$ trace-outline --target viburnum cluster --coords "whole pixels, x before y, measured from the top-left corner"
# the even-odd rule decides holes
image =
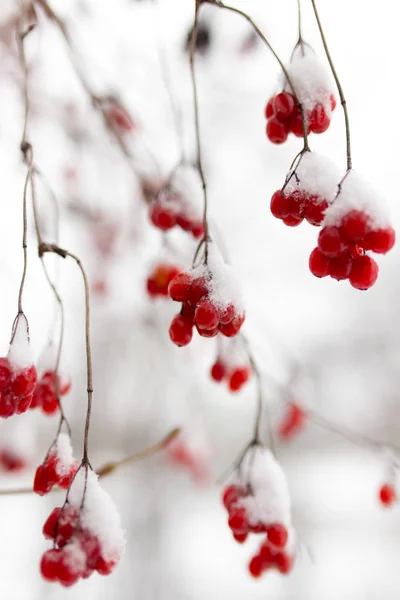
[[[181,272],[180,268],[173,264],[163,262],[154,266],[149,275],[146,282],[146,288],[149,296],[153,298],[161,296],[168,297],[168,290],[170,282]]]
[[[204,234],[204,230],[200,207],[202,200],[202,191],[201,182],[197,170],[191,166],[186,164],[182,164],[175,170],[170,179],[168,184],[163,187],[149,206],[149,217],[154,226],[164,231],[170,230],[177,226],[183,230],[192,234],[194,238],[201,238]]]
[[[389,223],[384,210],[384,202],[374,190],[354,171],[348,171],[340,186],[340,189],[332,205],[326,210],[324,219],[318,239],[318,245],[311,254],[309,261],[310,270],[315,276],[320,277],[330,276],[337,280],[349,279],[350,283],[354,288],[362,290],[368,289],[376,282],[378,275],[378,266],[374,259],[367,255],[365,251],[370,251],[380,254],[385,254],[395,245],[395,232]]]
[[[215,361],[211,368],[210,373],[213,380],[219,383],[224,381],[228,384],[228,389],[232,392],[238,392],[250,378],[251,374],[251,368],[249,362],[248,355],[245,351],[242,342],[237,338],[232,339],[220,337],[218,340],[218,353]]]
[[[70,439],[68,435],[64,433],[60,433],[51,448],[42,465],[37,468],[35,475],[33,487],[34,492],[42,496],[50,492],[55,485],[62,489],[68,489],[78,469],[78,463],[74,458]]]
[[[12,341],[10,345],[7,357],[0,357],[0,417],[7,418],[17,414],[21,414],[27,411],[31,404],[36,384],[37,374],[32,358],[26,324],[24,318],[19,316],[16,322]]]
[[[182,309],[172,320],[169,331],[171,340],[178,346],[185,346],[191,342],[194,326],[202,337],[214,337],[219,333],[227,337],[232,337],[238,334],[245,318],[240,287],[231,267],[225,263],[214,242],[208,242],[207,262],[194,268],[189,272],[184,272],[178,275],[169,283],[169,295],[174,301],[182,303]]]
[[[289,440],[290,439],[303,429],[307,418],[307,415],[303,408],[294,402],[291,402],[287,407],[287,408],[278,427],[278,434],[281,439]]]
[[[44,414],[51,415],[55,414],[59,409],[59,404],[56,392],[56,375],[54,370],[48,370],[43,373],[38,381],[35,389],[30,407],[31,409],[40,408]],[[57,373],[58,385],[58,391],[60,396],[64,396],[68,394],[71,388],[71,381],[68,379],[64,379],[59,375]]]
[[[336,101],[331,89],[331,83],[324,68],[313,52],[307,49],[304,53],[296,50],[287,70],[299,102],[303,108],[307,133],[321,134],[328,129],[332,117],[332,113],[336,107]],[[282,92],[270,98],[265,109],[265,116],[267,120],[266,132],[268,138],[272,143],[280,144],[286,141],[290,132],[299,137],[303,137],[303,126],[301,112],[290,86],[286,81]]]
[[[81,578],[86,579],[95,571],[102,575],[109,575],[119,563],[124,546],[124,537],[120,522],[120,517],[110,497],[99,485],[97,475],[89,469],[82,468],[76,476],[68,494],[68,500],[64,506],[54,509],[44,524],[43,533],[46,538],[53,541],[54,548],[48,550],[43,554],[40,566],[41,574],[47,581],[57,582],[66,587],[72,586]]]
[[[238,482],[227,487],[223,494],[223,503],[229,514],[228,523],[234,538],[239,543],[244,543],[250,534],[263,535],[264,539],[258,551],[252,558],[249,564],[249,570],[251,575],[256,578],[260,577],[266,571],[275,568],[283,574],[289,573],[293,565],[293,532],[291,524],[290,501],[286,480],[282,470],[271,451],[257,444],[250,447],[238,469]]]

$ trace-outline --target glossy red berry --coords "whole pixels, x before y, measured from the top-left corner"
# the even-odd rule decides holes
[[[192,277],[187,273],[180,273],[173,278],[170,282],[168,287],[168,291],[171,298],[175,301],[180,302],[186,302],[187,293],[192,282]]]
[[[242,544],[247,540],[248,534],[249,533],[239,534],[233,533],[233,536],[236,542]]]
[[[303,126],[301,114],[299,110],[297,109],[290,123],[290,131],[297,137],[302,138],[303,136]],[[310,132],[310,126],[306,117],[306,126],[307,134],[311,133]]]
[[[363,245],[366,250],[370,250],[376,253],[383,254],[387,253],[388,251],[392,249],[395,243],[396,237],[395,231],[391,226],[386,228],[373,231],[367,233],[363,242]]]
[[[280,121],[285,121],[289,120],[293,116],[296,106],[295,100],[293,96],[286,92],[282,92],[276,96],[273,103],[275,116]]]
[[[369,230],[368,223],[368,218],[366,214],[361,211],[356,210],[352,210],[344,217],[341,226],[341,230],[344,237],[351,242],[358,242],[364,239]]]
[[[271,199],[270,208],[271,212],[273,216],[279,219],[285,218],[289,216],[291,211],[291,202],[290,197],[285,195],[278,189],[273,195]]]
[[[222,308],[220,308],[219,313],[219,320],[220,324],[225,325],[230,323],[235,317],[235,309],[233,305],[232,304],[228,304],[228,305]]]
[[[261,576],[263,572],[263,561],[260,555],[255,555],[251,560],[249,564],[249,571],[252,576],[252,577],[257,578]]]
[[[313,109],[310,116],[310,127],[312,132],[316,134],[320,134],[326,131],[330,124],[330,119],[325,110],[324,106],[321,104],[317,104]]]
[[[249,523],[247,514],[244,508],[239,507],[237,508],[233,508],[230,513],[228,524],[232,531],[237,534],[243,534],[249,532]]]
[[[288,130],[285,124],[281,123],[276,117],[272,117],[267,121],[266,133],[268,138],[272,143],[276,144],[280,144],[284,143],[287,139],[288,135]]]
[[[192,338],[193,333],[193,329],[192,322],[179,313],[173,319],[170,326],[169,330],[169,334],[172,342],[176,345],[181,347],[189,344]]]
[[[268,119],[274,115],[274,103],[275,97],[270,98],[270,99],[266,105],[265,110],[265,117]]]
[[[344,253],[347,248],[347,244],[342,237],[340,231],[337,227],[331,226],[327,226],[322,229],[319,234],[318,241],[318,247],[321,252],[327,256],[332,258],[340,255]]]
[[[319,250],[319,248],[315,248],[311,253],[309,260],[309,269],[313,275],[320,278],[325,277],[329,274],[330,261],[328,257]]]
[[[301,220],[305,217],[304,216],[307,200],[305,194],[300,190],[295,190],[289,195],[290,201],[290,207],[291,205],[290,212],[292,217]]]
[[[324,218],[326,209],[328,208],[328,203],[327,201],[316,196],[312,196],[308,198],[308,200],[304,212],[304,216],[309,223],[314,226],[319,226],[322,222]]]
[[[271,525],[267,527],[267,533],[268,541],[274,546],[278,548],[284,548],[287,542],[288,538],[288,532],[285,526],[279,523]]]
[[[377,263],[370,257],[366,255],[363,255],[354,260],[349,278],[350,280],[350,284],[357,289],[362,290],[366,290],[373,286],[377,279],[379,269]]]
[[[287,554],[283,552],[281,552],[276,555],[275,559],[275,563],[279,571],[283,574],[287,574],[291,571],[292,567],[292,558]]]
[[[383,484],[379,491],[379,499],[381,503],[385,506],[389,506],[393,505],[396,501],[397,497],[395,489],[393,485],[389,483]]]
[[[241,367],[235,369],[232,373],[229,380],[229,387],[230,391],[235,392],[240,390],[244,384],[248,381],[250,374],[250,369],[247,367]]]
[[[217,328],[219,323],[219,314],[217,309],[213,303],[207,298],[202,298],[197,304],[195,312],[195,323],[198,329],[203,330],[213,330]]]
[[[234,337],[240,330],[245,318],[245,313],[237,314],[231,322],[227,324],[219,324],[219,330],[224,336],[229,337]]]
[[[54,508],[49,516],[43,526],[43,534],[46,539],[53,539],[56,534],[56,525],[61,512],[61,508]]]
[[[161,205],[157,202],[153,202],[150,206],[149,211],[149,216],[154,226],[164,231],[170,230],[175,226],[177,222],[177,218],[176,214],[173,210]]]
[[[199,277],[194,279],[191,284],[187,292],[187,296],[186,297],[187,301],[192,307],[196,307],[200,300],[208,294],[209,288],[207,279],[204,277]]]
[[[59,566],[61,550],[57,549],[52,549],[47,551],[43,554],[40,565],[41,576],[48,581],[56,581],[58,578]]]
[[[347,279],[350,275],[353,263],[353,259],[350,254],[346,252],[340,256],[330,259],[329,270],[329,275],[333,278],[337,280],[343,280]]]
[[[18,397],[24,397],[29,395],[33,393],[36,385],[37,378],[37,374],[35,366],[31,365],[30,367],[16,371],[12,380],[11,385],[11,390],[14,395]]]
[[[220,382],[225,378],[226,374],[226,368],[224,364],[220,361],[217,360],[214,364],[211,369],[211,376],[214,381],[219,382]]]
[[[1,357],[0,360],[0,392],[1,394],[4,390],[9,384],[11,380],[12,372],[11,366],[8,360],[9,359],[5,357]]]
[[[303,220],[303,218],[301,218],[299,219],[291,215],[289,215],[289,216],[283,219],[282,220],[285,225],[291,227],[295,227],[301,224]]]

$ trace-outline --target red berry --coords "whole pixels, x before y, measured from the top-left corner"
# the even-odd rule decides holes
[[[325,277],[329,274],[330,263],[330,259],[317,248],[315,248],[311,253],[309,259],[309,269],[313,275],[320,278]]]
[[[217,360],[213,365],[211,369],[211,376],[214,381],[219,382],[220,382],[225,378],[226,374],[226,370],[225,366],[221,361]]]
[[[69,587],[76,583],[81,576],[84,570],[84,565],[80,564],[80,561],[75,558],[74,554],[76,550],[67,546],[60,551],[61,558],[59,564],[58,574],[58,578],[61,584],[66,587]]]
[[[376,253],[384,254],[391,250],[395,243],[396,237],[395,231],[391,226],[386,228],[373,231],[369,232],[365,237],[363,245],[366,250],[370,250]]]
[[[15,374],[13,379],[11,383],[11,389],[15,396],[20,397],[24,397],[29,395],[33,393],[36,385],[37,378],[37,374],[35,366],[31,365],[30,367],[24,369],[18,370]]]
[[[236,368],[232,373],[229,380],[229,389],[233,392],[239,391],[244,384],[248,381],[250,374],[250,369],[247,367],[243,367],[239,368]]]
[[[248,536],[248,533],[240,534],[233,533],[234,540],[241,544],[243,544],[246,540]]]
[[[30,407],[33,397],[33,392],[32,394],[19,398],[19,400],[17,406],[16,414],[22,414],[26,412]]]
[[[228,305],[222,308],[220,308],[219,313],[219,320],[220,324],[224,325],[228,324],[234,319],[235,315],[235,309],[233,305],[232,304],[228,304]]]
[[[263,572],[263,561],[260,555],[255,555],[251,560],[249,564],[249,571],[251,575],[255,578],[257,578],[261,576]]]
[[[337,280],[344,280],[349,278],[353,263],[353,259],[350,254],[346,252],[340,256],[330,259],[329,270],[329,275],[333,278]]]
[[[71,540],[77,530],[77,527],[79,519],[79,509],[72,505],[68,505],[63,508],[61,513],[56,524],[56,528],[55,532],[56,536],[56,542],[59,547],[63,546]]]
[[[290,123],[290,131],[297,137],[302,138],[303,136],[303,126],[301,114],[299,110],[300,109],[297,109]],[[310,132],[310,126],[306,116],[306,124],[307,134],[311,133]]]
[[[56,534],[56,526],[59,516],[61,512],[61,508],[54,508],[49,516],[43,526],[43,534],[46,539],[53,539]]]
[[[198,303],[196,308],[195,315],[195,323],[198,329],[203,330],[212,330],[218,327],[219,322],[219,318],[218,311],[214,304],[207,298],[202,298]]]
[[[340,255],[344,253],[347,248],[347,244],[346,243],[341,236],[341,232],[337,227],[331,226],[327,226],[322,229],[319,234],[318,241],[318,247],[320,251],[324,254],[329,257],[335,257]]]
[[[237,507],[232,510],[229,517],[228,524],[232,531],[237,534],[243,534],[249,532],[249,523],[247,514],[245,509],[241,507]]]
[[[191,223],[191,226],[190,230],[192,234],[195,239],[198,239],[204,236],[204,225],[202,221],[195,221]]]
[[[383,485],[382,486],[379,491],[379,498],[381,503],[385,506],[390,506],[394,503],[396,502],[397,498],[396,492],[394,486],[388,483]]]
[[[58,486],[59,488],[67,490],[72,482],[77,471],[79,466],[79,464],[75,461],[70,467],[67,474],[60,478],[58,482]]]
[[[118,563],[118,561],[116,560],[110,560],[106,561],[100,556],[97,561],[96,566],[96,570],[100,575],[104,575],[105,576],[111,574],[114,569]]]
[[[196,323],[196,329],[197,331],[201,337],[210,338],[215,337],[217,336],[219,331],[218,327],[217,327],[213,329],[200,329]]]
[[[368,221],[368,217],[364,212],[356,210],[352,210],[344,217],[342,222],[341,229],[342,233],[349,241],[354,242],[358,242],[364,239],[369,230]]]
[[[194,323],[195,309],[186,302],[185,301],[182,305],[181,312],[182,316],[189,322],[193,325]]]
[[[316,134],[320,134],[326,131],[330,124],[330,119],[325,110],[324,106],[321,104],[317,104],[313,109],[310,116],[310,127],[312,132]]]
[[[226,509],[229,510],[234,503],[238,501],[239,498],[243,495],[239,487],[235,485],[230,485],[224,490],[222,498],[222,501]]]
[[[265,115],[266,119],[268,119],[274,115],[274,104],[275,96],[271,97],[267,104],[265,108]]]
[[[303,426],[305,421],[306,415],[302,408],[296,404],[292,403],[289,408],[280,425],[278,431],[280,437],[284,439],[291,437],[300,430],[301,430]]]
[[[209,289],[208,280],[204,277],[199,277],[194,279],[191,284],[187,292],[187,301],[192,307],[196,307],[199,302],[202,298],[208,294]]]
[[[291,571],[292,567],[292,561],[291,557],[287,554],[283,552],[281,552],[276,555],[275,559],[275,563],[279,571],[283,574],[287,574]]]
[[[37,469],[35,475],[33,487],[33,491],[38,494],[42,496],[50,492],[54,484],[47,479],[45,467],[41,464]]]
[[[235,315],[234,319],[230,323],[226,324],[219,324],[219,330],[224,336],[229,337],[234,337],[240,330],[245,318],[245,312],[240,315]]]
[[[278,189],[273,195],[271,199],[270,208],[272,215],[279,219],[287,218],[290,214],[291,208],[291,203],[290,196],[286,196]]]
[[[291,227],[295,227],[301,224],[303,220],[303,218],[297,219],[299,218],[294,217],[291,215],[289,215],[289,216],[283,219],[283,223],[287,226]]]
[[[181,347],[189,344],[192,338],[193,333],[192,328],[192,323],[180,313],[173,318],[169,330],[169,334],[172,342],[176,345]]]
[[[9,384],[11,380],[12,371],[11,366],[8,360],[9,359],[5,357],[1,357],[0,360],[0,393],[2,393]]]
[[[278,548],[282,548],[286,545],[288,538],[288,533],[286,527],[281,524],[277,523],[267,527],[267,533],[268,541],[274,546]]]
[[[276,117],[272,117],[267,121],[266,133],[268,138],[272,143],[276,144],[280,144],[284,143],[287,139],[288,135],[288,131],[286,126],[282,123],[278,121]]]
[[[16,413],[18,404],[18,400],[11,391],[9,388],[3,391],[0,397],[0,417],[7,418],[14,415]]]
[[[315,226],[319,226],[322,222],[324,218],[325,212],[328,207],[328,203],[326,200],[322,199],[317,196],[312,196],[308,198],[308,200],[304,212],[304,216],[311,225]]]
[[[54,387],[44,382],[38,384],[36,392],[40,395],[40,405],[44,414],[52,415],[56,413],[59,409],[59,405],[57,397],[55,393]]]
[[[26,468],[27,462],[20,456],[12,450],[6,448],[0,451],[0,463],[2,468],[7,472],[17,472],[22,470]]]
[[[299,190],[295,190],[289,195],[290,201],[290,213],[292,217],[301,220],[304,218],[304,213],[306,206],[306,202],[307,202],[305,194]]]
[[[149,211],[149,216],[154,226],[164,231],[171,229],[175,226],[177,222],[177,218],[176,214],[173,209],[166,208],[166,207],[154,201],[150,206]]]
[[[191,276],[187,273],[180,273],[173,278],[170,282],[168,288],[168,292],[170,296],[174,301],[181,302],[185,302],[188,290],[192,282]]]
[[[47,551],[43,554],[40,565],[41,576],[48,581],[56,581],[58,578],[59,565],[60,561],[61,551],[57,549],[52,549]]]
[[[286,92],[282,92],[275,97],[274,102],[274,110],[276,118],[280,121],[287,121],[292,117],[296,107],[295,99],[292,95]]]
[[[357,289],[364,290],[368,289],[373,286],[377,279],[379,269],[377,263],[370,257],[366,255],[363,255],[354,260],[350,275],[350,284]]]

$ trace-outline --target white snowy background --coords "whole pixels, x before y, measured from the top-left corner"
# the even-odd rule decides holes
[[[202,142],[214,231],[241,280],[247,303],[246,331],[265,377],[268,403],[276,407],[280,399],[270,379],[286,384],[294,362],[301,365],[297,397],[320,415],[370,437],[395,444],[399,433],[398,363],[400,356],[398,309],[400,246],[379,260],[381,271],[376,287],[363,294],[345,283],[313,278],[308,269],[308,256],[316,241],[316,229],[305,224],[289,229],[270,215],[269,202],[301,145],[295,138],[277,148],[266,140],[263,110],[267,99],[278,89],[279,69],[265,47],[259,45],[246,55],[239,51],[252,31],[240,17],[206,6],[202,12],[210,32],[210,48],[197,62]],[[0,497],[0,598],[15,600],[74,598],[162,600],[203,599],[394,600],[400,592],[400,573],[397,567],[400,529],[400,509],[384,511],[375,499],[387,467],[384,454],[357,446],[313,424],[290,444],[277,444],[277,455],[288,477],[301,549],[294,571],[288,578],[272,573],[254,582],[246,572],[253,544],[234,544],[220,500],[221,485],[199,486],[158,456],[123,469],[103,482],[120,510],[128,547],[117,572],[106,579],[96,575],[67,591],[41,581],[38,569],[40,554],[47,547],[40,530],[49,511],[62,497]],[[27,40],[34,111],[29,137],[35,147],[37,163],[63,203],[60,244],[80,255],[93,280],[107,279],[108,296],[93,298],[94,407],[90,443],[92,465],[123,456],[158,440],[172,427],[183,424],[204,437],[211,452],[213,481],[231,465],[251,435],[255,406],[254,383],[235,396],[210,380],[208,372],[216,353],[214,341],[197,339],[186,349],[174,348],[168,338],[168,324],[176,308],[166,301],[148,301],[144,281],[151,265],[165,254],[158,233],[150,228],[133,176],[95,114],[70,67],[65,46],[56,31],[41,19],[41,25]],[[173,95],[182,110],[186,152],[193,159],[194,138],[191,90],[187,56],[182,52],[194,14],[192,0],[131,1],[123,0],[53,1],[52,6],[65,16],[82,57],[82,68],[97,91],[116,91],[141,123],[142,132],[164,174],[178,161],[180,151],[159,61],[161,52],[168,67]],[[320,10],[330,48],[348,100],[355,167],[387,198],[395,227],[400,225],[397,178],[400,123],[397,115],[398,83],[398,10],[391,0],[375,2],[319,0]],[[23,117],[18,66],[7,48],[0,46],[0,200],[1,352],[6,353],[16,305],[22,262],[21,202],[24,173],[19,151]],[[65,401],[77,456],[81,445],[86,402],[82,284],[74,263],[48,260],[51,269],[57,262],[67,318],[64,360],[72,377],[73,391]],[[45,347],[53,315],[53,302],[35,254],[32,220],[30,216],[28,277],[24,300],[36,357]],[[296,39],[296,0],[245,0],[234,3],[253,15],[282,57],[288,58]],[[32,460],[30,472],[42,459],[54,435],[56,420],[32,412],[1,423],[1,444],[22,449]],[[115,256],[107,262],[96,255],[90,227],[68,204],[71,200],[93,210],[100,209],[120,230]],[[326,134],[311,137],[312,147],[346,168],[343,116],[339,105]],[[304,0],[304,36],[324,58],[309,1]],[[50,238],[54,236],[51,201],[46,187],[39,186],[40,207]],[[188,244],[183,234],[172,235],[178,259],[188,265],[194,244]],[[1,476],[2,487],[28,484],[31,474],[21,478]],[[2,0],[0,18],[5,23],[18,3]],[[66,183],[64,172],[76,168],[76,183]],[[81,132],[86,133],[80,146],[70,140]]]

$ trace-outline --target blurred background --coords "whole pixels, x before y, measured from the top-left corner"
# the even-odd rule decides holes
[[[288,228],[271,216],[268,204],[302,145],[297,138],[275,147],[266,140],[263,110],[267,99],[280,88],[280,69],[240,16],[208,6],[202,7],[197,61],[201,132],[213,234],[242,282],[248,312],[244,328],[264,379],[266,400],[276,433],[283,412],[282,401],[294,399],[310,413],[382,444],[357,444],[310,419],[296,438],[286,441],[276,436],[276,454],[288,478],[299,545],[295,568],[288,578],[271,572],[255,582],[246,567],[256,545],[234,543],[220,499],[222,485],[214,483],[232,464],[251,437],[256,405],[256,391],[253,379],[237,395],[211,380],[209,372],[217,353],[215,341],[195,338],[189,347],[177,348],[169,341],[168,326],[177,306],[165,299],[149,299],[145,282],[153,266],[165,258],[187,268],[197,243],[175,229],[167,238],[150,225],[142,185],[158,187],[184,154],[188,161],[195,159],[192,95],[187,48],[195,8],[192,0],[69,0],[51,0],[51,5],[68,26],[79,71],[96,95],[115,95],[132,115],[136,131],[126,140],[134,159],[134,170],[107,129],[71,65],[68,49],[56,27],[38,10],[38,25],[26,41],[32,111],[28,137],[35,148],[36,162],[48,183],[39,180],[37,192],[42,223],[48,240],[55,240],[55,210],[49,187],[56,193],[60,206],[60,245],[79,255],[88,270],[92,291],[92,337],[94,368],[94,404],[90,440],[92,465],[97,466],[155,443],[174,427],[180,425],[193,462],[185,469],[164,452],[122,469],[103,481],[120,511],[127,538],[127,550],[116,573],[106,579],[96,575],[67,590],[41,580],[38,568],[41,553],[48,546],[40,531],[47,515],[63,496],[0,496],[0,597],[9,600],[74,598],[165,600],[279,599],[308,600],[389,600],[399,597],[400,573],[396,568],[400,522],[398,507],[383,511],[376,496],[391,464],[384,444],[396,444],[399,432],[399,246],[379,261],[381,270],[377,284],[368,292],[355,291],[348,283],[314,279],[308,269],[308,256],[317,239],[313,227]],[[328,42],[347,98],[352,129],[354,168],[387,198],[391,217],[398,231],[400,219],[396,184],[400,125],[397,116],[397,9],[390,0],[373,3],[320,0],[319,7]],[[0,160],[1,170],[0,267],[2,304],[0,350],[5,356],[15,313],[22,266],[22,189],[26,171],[18,151],[23,127],[22,78],[15,40],[16,1],[2,0],[0,10]],[[82,283],[75,265],[50,256],[46,263],[58,279],[66,310],[66,339],[62,361],[72,380],[72,391],[63,404],[72,425],[75,454],[80,456],[86,400]],[[0,423],[0,450],[16,453],[27,467],[20,473],[0,473],[1,489],[29,485],[54,436],[58,420],[33,411]],[[28,214],[29,258],[25,303],[36,358],[41,355],[52,331],[54,303],[36,255],[32,214]],[[298,36],[296,0],[232,0],[232,4],[251,14],[284,60],[288,59]],[[343,116],[339,106],[327,133],[311,137],[312,148],[331,158],[345,171],[345,142]],[[309,1],[303,0],[304,37],[325,61]]]

